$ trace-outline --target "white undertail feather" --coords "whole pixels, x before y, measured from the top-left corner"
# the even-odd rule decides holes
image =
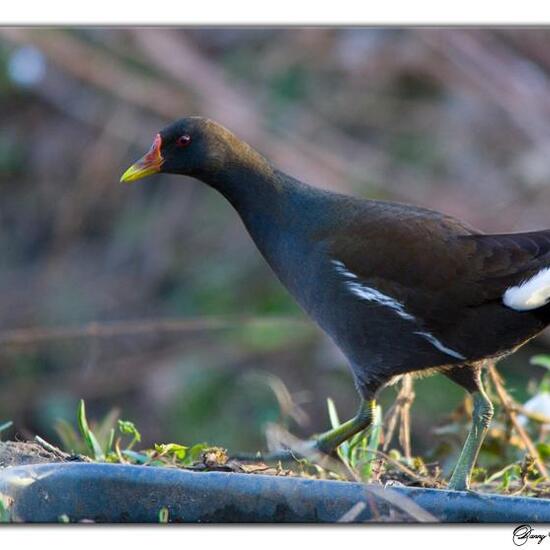
[[[416,318],[407,312],[403,304],[397,300],[371,287],[365,285],[358,281],[358,277],[353,273],[349,271],[343,263],[337,260],[332,260],[332,263],[340,274],[347,279],[345,283],[350,292],[362,299],[380,304],[393,310],[402,318],[408,321],[416,322]],[[446,346],[439,340],[429,332],[419,331],[413,333],[422,337],[440,351],[448,355],[458,359],[466,359],[463,355]]]
[[[519,311],[526,311],[536,309],[542,307],[550,302],[550,266],[542,269],[532,277],[518,285],[507,289],[503,296],[503,304],[510,308]]]

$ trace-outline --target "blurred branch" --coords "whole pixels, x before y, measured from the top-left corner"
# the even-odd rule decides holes
[[[306,326],[306,321],[291,317],[222,316],[217,316],[183,319],[169,319],[101,322],[94,322],[75,327],[68,326],[48,328],[38,327],[0,331],[0,345],[7,346],[19,346],[51,341],[79,338],[109,338],[117,336],[136,336],[141,334],[179,332],[196,332],[229,329],[242,326],[252,325],[259,326],[263,325],[294,324],[302,326]]]
[[[153,63],[180,83],[200,94],[202,111],[226,124],[243,137],[277,161],[289,167],[293,172],[322,185],[345,189],[350,181],[349,166],[329,151],[318,150],[294,137],[292,143],[268,134],[262,129],[261,116],[251,108],[254,102],[222,77],[222,73],[205,60],[179,37],[175,40],[171,30],[140,29],[133,31],[138,43]],[[189,111],[193,101],[182,89],[163,79],[128,69],[123,63],[63,31],[52,31],[12,28],[2,28],[0,32],[0,37],[19,45],[31,43],[37,47],[57,66],[78,79],[116,96],[123,101],[159,115],[167,121],[179,118]]]
[[[180,340],[176,345],[164,346],[160,351],[140,352],[124,355],[120,359],[105,361],[94,371],[94,376],[89,376],[85,369],[71,368],[62,370],[56,373],[48,372],[40,376],[13,378],[8,385],[0,385],[0,402],[5,410],[10,411],[10,415],[14,418],[23,411],[37,404],[37,395],[42,400],[64,389],[70,389],[71,395],[81,396],[87,399],[120,399],[121,395],[136,394],[144,395],[151,391],[151,375],[158,379],[163,371],[173,372],[183,350],[188,355],[192,348],[192,342],[183,344]],[[237,373],[250,370],[254,372],[256,366],[273,357],[280,357],[280,348],[262,351],[238,350],[234,353],[224,352],[221,357],[209,360],[206,368],[219,369]],[[295,347],[299,347],[301,343],[297,341],[284,346],[286,351]],[[154,409],[155,401],[149,393],[149,404]]]
[[[34,44],[58,67],[74,78],[98,88],[116,97],[127,106],[132,105],[160,117],[166,122],[180,117],[187,112],[199,108],[201,113],[221,121],[260,150],[284,170],[312,184],[340,191],[349,191],[353,184],[369,181],[370,192],[379,185],[385,195],[422,204],[429,200],[427,191],[435,185],[434,174],[419,171],[406,163],[399,163],[386,151],[354,138],[329,123],[303,105],[292,104],[292,118],[300,122],[291,130],[275,121],[276,133],[269,131],[257,94],[229,79],[220,67],[212,62],[188,40],[183,32],[166,29],[135,29],[129,31],[140,51],[148,60],[153,73],[165,74],[165,78],[130,69],[114,52],[110,55],[64,31],[5,28],[0,30],[0,37],[14,44]],[[130,132],[116,134],[129,142],[140,141],[135,128]],[[473,211],[475,216],[475,204],[469,204],[461,209]],[[456,196],[454,202],[466,199]],[[461,208],[455,204],[454,210],[458,212]],[[316,135],[322,136],[322,140],[314,139]]]
[[[255,380],[261,384],[270,388],[276,398],[279,408],[282,421],[292,418],[300,427],[306,427],[310,421],[309,416],[303,408],[297,403],[285,384],[280,378],[270,373],[261,371],[254,371],[248,375],[248,380]]]
[[[57,260],[57,254],[70,244],[72,238],[77,237],[80,230],[90,216],[94,216],[99,208],[99,203],[103,193],[113,185],[113,172],[116,172],[118,160],[127,154],[128,143],[117,140],[109,139],[116,131],[117,127],[131,127],[131,121],[128,111],[114,107],[105,118],[95,141],[83,156],[82,163],[78,173],[75,178],[75,185],[60,196],[55,219],[53,220],[52,237],[53,246],[48,264],[53,265]]]
[[[166,119],[173,119],[176,113],[181,113],[189,99],[183,91],[144,73],[138,73],[129,69],[114,57],[103,53],[97,48],[87,44],[63,30],[25,29],[9,27],[0,28],[0,36],[8,41],[19,45],[32,44],[39,48],[50,61],[79,80],[90,84],[148,111],[152,111]]]
[[[539,145],[548,141],[550,135],[542,113],[550,114],[550,85],[547,75],[534,64],[527,65],[526,61],[517,55],[512,48],[508,47],[496,37],[483,32],[445,29],[441,30],[428,29],[418,31],[420,37],[441,55],[449,59],[457,70],[441,73],[441,65],[434,64],[432,72],[447,82],[451,81],[457,86],[477,91],[503,110],[517,128],[533,143]]]
[[[516,411],[530,420],[539,424],[546,425],[550,425],[550,417],[540,413],[526,410],[524,406],[520,405],[521,404],[514,403],[515,407],[514,407]]]
[[[317,142],[313,147],[303,138],[282,133],[282,139],[264,131],[265,119],[259,112],[260,106],[256,98],[245,88],[229,81],[220,67],[211,62],[180,33],[165,29],[136,29],[130,31],[136,43],[154,66],[187,88],[192,89],[202,98],[201,111],[209,117],[221,122],[269,156],[275,163],[283,166],[291,172],[318,185],[341,189],[349,188],[349,183],[352,179],[349,164],[341,157],[323,148]],[[334,128],[324,128],[320,130],[335,133]]]

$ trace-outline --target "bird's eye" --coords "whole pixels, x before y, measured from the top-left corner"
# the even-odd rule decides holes
[[[188,146],[191,142],[191,138],[188,134],[184,134],[184,135],[179,136],[176,141],[176,145],[179,147],[184,147]]]

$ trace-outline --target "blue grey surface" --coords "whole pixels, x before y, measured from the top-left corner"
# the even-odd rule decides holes
[[[160,509],[168,508],[170,522],[203,523],[272,522],[335,522],[355,506],[351,519],[356,522],[384,520],[415,521],[419,519],[448,522],[492,522],[529,523],[550,521],[550,500],[487,495],[429,489],[398,487],[386,488],[356,483],[221,472],[196,472],[174,469],[124,465],[76,463],[21,465],[0,470],[0,498],[10,503],[11,520],[21,522],[58,522],[62,515],[71,521],[92,520],[98,522],[158,522]]]

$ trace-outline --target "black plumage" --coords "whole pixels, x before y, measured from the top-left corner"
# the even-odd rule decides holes
[[[450,484],[459,490],[465,487],[493,410],[482,389],[479,373],[484,359],[504,357],[550,324],[550,308],[546,299],[536,308],[517,310],[502,302],[507,289],[519,286],[550,266],[550,230],[508,235],[487,235],[458,220],[434,211],[404,204],[354,198],[313,188],[275,169],[267,159],[218,124],[200,117],[187,117],[160,131],[150,152],[124,174],[123,181],[131,181],[158,171],[194,176],[221,192],[237,211],[264,258],[304,310],[328,333],[348,358],[363,402],[358,415],[337,433],[330,431],[316,439],[316,446],[327,451],[368,424],[376,392],[400,374],[437,369],[474,394],[475,408],[474,429],[469,437]]]

